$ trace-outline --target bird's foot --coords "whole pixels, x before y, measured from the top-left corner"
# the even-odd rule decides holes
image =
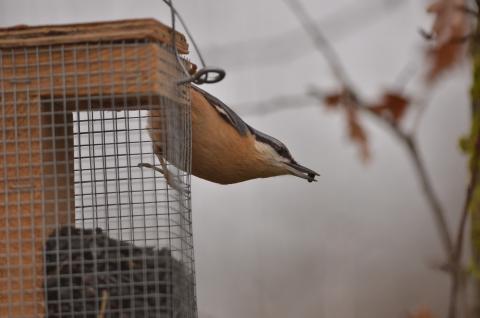
[[[149,168],[160,173],[164,175],[166,181],[169,186],[183,194],[185,193],[189,193],[189,191],[187,187],[181,183],[181,182],[178,177],[177,177],[169,171],[167,167],[165,162],[162,159],[161,162],[162,168],[153,165],[149,163],[139,163],[137,166],[140,168]]]
[[[140,168],[148,168],[161,173],[164,174],[165,174],[164,170],[161,168],[155,166],[149,163],[143,163],[143,162],[136,165]]]

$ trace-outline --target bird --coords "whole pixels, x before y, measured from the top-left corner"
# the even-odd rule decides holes
[[[192,150],[191,173],[195,176],[216,183],[226,185],[259,178],[266,178],[284,175],[291,175],[305,179],[309,182],[317,181],[318,173],[298,163],[293,157],[284,143],[250,126],[246,122],[221,100],[196,86],[190,85],[191,107]],[[164,174],[170,184],[175,184],[173,176],[169,175],[165,159],[169,161],[165,156],[162,145],[158,141],[162,140],[161,120],[154,120],[159,116],[150,116],[148,131],[153,142],[153,150],[161,164],[161,168],[145,163],[138,164],[139,166],[152,168]]]

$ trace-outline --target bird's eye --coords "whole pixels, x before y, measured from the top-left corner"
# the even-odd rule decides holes
[[[287,149],[285,148],[279,148],[278,147],[277,152],[280,156],[287,158],[290,158],[290,155]]]

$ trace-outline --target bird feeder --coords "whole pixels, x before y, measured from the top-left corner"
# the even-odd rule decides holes
[[[188,84],[178,84],[185,76],[176,54],[187,54],[188,47],[184,36],[151,19],[112,22],[32,27],[22,26],[0,29],[0,213],[0,317],[196,317],[190,198],[190,165],[191,155],[190,106]],[[153,145],[160,146],[166,158],[175,158],[175,165],[168,160],[165,167],[178,186],[173,187],[163,173],[145,168],[139,164],[159,165],[159,158],[154,154]],[[149,121],[154,115],[157,125],[148,128]],[[156,129],[162,132],[151,134],[147,129]],[[161,136],[161,140],[152,140],[150,136]]]

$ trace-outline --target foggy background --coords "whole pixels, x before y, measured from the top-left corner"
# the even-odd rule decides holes
[[[446,275],[428,268],[430,263],[442,261],[443,253],[431,216],[408,157],[392,136],[367,118],[363,119],[369,134],[373,157],[368,165],[360,163],[356,147],[349,142],[343,118],[340,113],[326,111],[321,104],[313,102],[306,107],[261,115],[243,116],[249,124],[285,142],[298,162],[321,173],[318,183],[310,184],[295,177],[281,177],[222,186],[193,178],[192,192],[199,318],[310,317],[404,317],[408,311],[425,304],[438,313],[445,311],[449,285]],[[174,3],[194,35],[209,65],[226,68],[227,76],[220,84],[202,86],[240,113],[252,113],[252,103],[291,94],[303,94],[309,86],[336,87],[324,58],[315,49],[283,1],[265,0],[225,1],[197,1],[175,0]],[[411,68],[420,68],[424,41],[419,34],[419,28],[428,28],[431,21],[424,9],[427,2],[410,0],[336,0],[303,0],[304,4],[335,47],[358,90],[367,97],[374,98],[391,85],[409,61],[416,61]],[[456,226],[464,194],[466,176],[465,159],[457,150],[458,137],[467,131],[468,109],[469,67],[466,63],[440,82],[434,91],[419,130],[420,147],[436,189],[449,215],[451,226]],[[0,23],[3,27],[18,24],[36,25],[147,17],[154,17],[166,24],[170,23],[170,12],[161,0],[68,0],[0,0]],[[406,91],[416,92],[419,88],[414,80]]]

